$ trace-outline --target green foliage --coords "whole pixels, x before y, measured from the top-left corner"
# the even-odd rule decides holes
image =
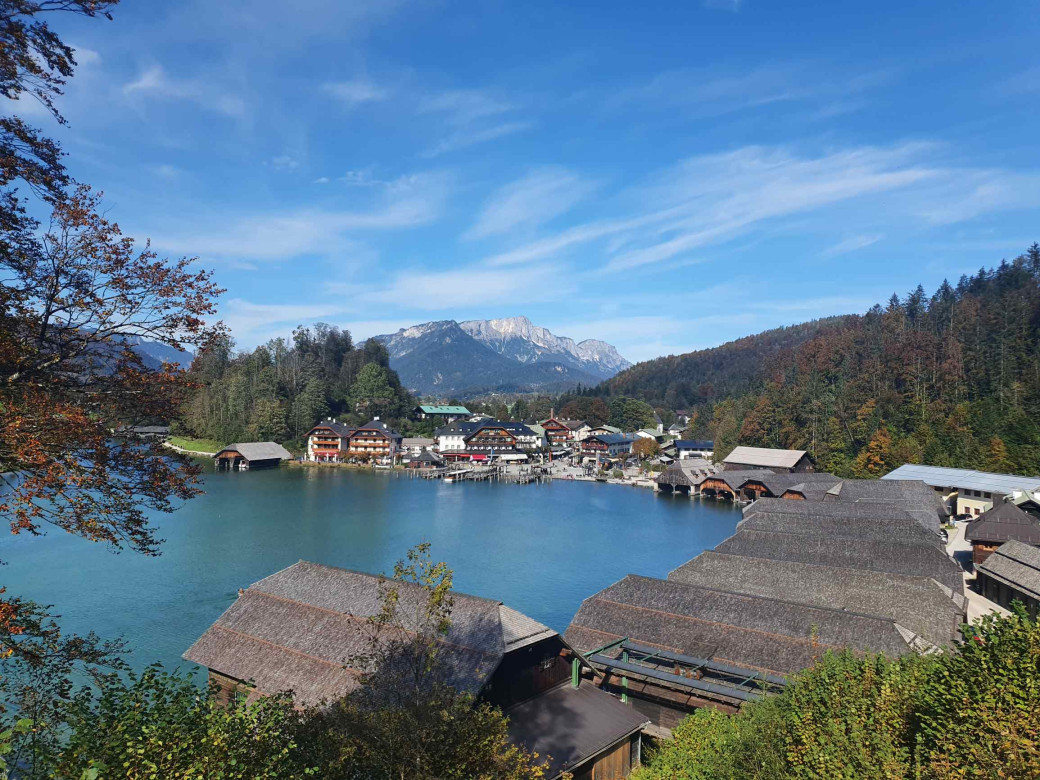
[[[624,431],[629,432],[645,428],[653,428],[656,424],[654,409],[648,404],[637,399],[620,396],[611,399],[608,406],[609,412],[609,424]]]
[[[94,770],[98,779],[131,778],[166,780],[285,780],[309,775],[297,762],[296,732],[299,718],[288,695],[265,697],[252,702],[234,700],[225,705],[216,700],[215,692],[201,692],[189,678],[165,672],[156,664],[139,675],[130,674],[126,680],[113,675],[101,681],[99,690],[85,689],[75,697],[67,711],[68,741],[57,760],[57,777],[74,778]]]
[[[390,369],[386,347],[372,339],[356,347],[349,332],[320,323],[313,328],[297,328],[290,343],[280,337],[247,353],[237,354],[230,338],[217,339],[196,356],[190,375],[200,386],[184,403],[181,434],[227,443],[246,440],[300,441],[314,424],[330,414],[360,425],[376,414],[393,423],[405,417],[414,405],[414,399],[402,388],[396,373]]]
[[[930,298],[920,286],[860,316],[844,316],[761,333],[720,347],[641,363],[585,394],[608,396],[613,414],[618,398],[636,396],[661,408],[703,410],[690,435],[715,439],[716,459],[724,458],[736,444],[809,450],[821,467],[843,476],[874,476],[907,462],[1030,474],[1040,471],[1040,305],[1040,245],[1034,245],[1016,260],[961,278],[955,286],[944,281]]]
[[[828,653],[777,697],[746,705],[735,717],[704,709],[684,721],[674,732],[675,739],[649,754],[647,765],[633,774],[633,780],[710,780],[817,778],[852,780],[940,780],[996,778],[1040,779],[1040,627],[1019,608],[1011,618],[988,616],[967,631],[967,641],[941,656],[909,655],[897,660]]]
[[[367,670],[360,687],[340,701],[308,711],[300,737],[308,763],[318,767],[322,778],[338,780],[535,780],[543,775],[532,754],[509,743],[507,723],[500,710],[452,688],[443,681],[450,677],[440,658],[441,642],[450,630],[453,603],[451,569],[430,559],[428,544],[420,544],[395,566],[394,576],[381,585],[381,610],[365,624],[366,650],[345,662],[349,667]],[[422,596],[416,599],[410,589],[417,586]],[[410,590],[402,597],[402,587]]]

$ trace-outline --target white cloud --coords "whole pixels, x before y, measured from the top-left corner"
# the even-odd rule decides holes
[[[532,265],[524,268],[522,272],[473,266],[442,271],[409,270],[397,274],[390,284],[381,289],[369,290],[365,298],[370,302],[395,304],[400,307],[427,311],[455,309],[472,306],[485,306],[497,303],[514,303],[518,287],[536,287],[551,281],[552,295],[563,297],[573,288],[573,282],[561,274],[558,266]],[[343,289],[334,285],[330,288],[337,292]]]
[[[389,93],[385,88],[380,87],[368,79],[358,78],[353,80],[338,82],[330,82],[322,85],[322,90],[335,98],[341,103],[349,108],[355,107],[365,103],[382,101],[388,97]]]
[[[123,94],[129,97],[137,96],[162,100],[186,100],[231,117],[242,117],[246,110],[245,101],[239,96],[218,90],[212,82],[200,80],[181,80],[170,78],[159,64],[146,69],[134,80],[123,86]]]
[[[95,66],[101,62],[101,55],[95,50],[83,47],[73,46],[74,52],[74,58],[80,68],[85,68]]]
[[[343,307],[330,303],[286,304],[257,304],[238,298],[227,300],[220,308],[219,315],[221,319],[230,329],[240,346],[253,346],[279,335],[287,335],[295,326],[338,316],[344,313]]]
[[[311,255],[324,256],[335,255],[344,262],[356,256],[371,257],[370,252],[359,245],[356,237],[370,232],[412,228],[432,222],[439,215],[443,199],[447,195],[448,185],[443,176],[431,174],[420,177],[419,184],[409,191],[377,199],[378,204],[368,210],[342,211],[307,209],[235,217],[223,215],[218,219],[183,220],[180,224],[198,224],[199,228],[188,232],[174,229],[153,238],[153,245],[175,254],[196,255],[207,260],[222,260],[243,262],[276,261]]]
[[[821,252],[819,256],[827,258],[841,255],[861,249],[876,243],[885,237],[881,234],[875,234],[873,235],[858,235],[849,237],[839,242],[828,247]]]
[[[473,239],[509,232],[516,227],[536,227],[568,211],[592,191],[595,185],[572,172],[559,167],[545,167],[533,171],[527,175],[504,186],[494,193],[483,209],[476,222],[463,237]]]
[[[282,155],[272,158],[270,162],[271,166],[277,170],[286,171],[296,170],[299,166],[299,161],[289,155]]]
[[[418,107],[419,112],[439,116],[445,127],[445,137],[423,153],[423,157],[434,157],[523,131],[533,126],[533,121],[507,116],[519,107],[480,90],[454,90],[428,97],[421,101]]]

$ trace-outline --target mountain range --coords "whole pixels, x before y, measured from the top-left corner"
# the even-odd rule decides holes
[[[465,397],[488,392],[561,392],[579,385],[595,385],[632,365],[613,346],[595,339],[581,341],[559,336],[521,316],[494,320],[438,321],[417,325],[375,338],[385,344],[390,354],[390,364],[407,388],[422,395]]]

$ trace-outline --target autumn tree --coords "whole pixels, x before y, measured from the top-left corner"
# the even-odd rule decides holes
[[[886,427],[880,426],[872,438],[856,459],[854,466],[856,473],[863,477],[874,478],[879,477],[891,470],[892,456],[892,439]]]
[[[644,437],[639,437],[632,445],[632,453],[637,456],[640,460],[646,460],[657,456],[660,452],[660,447],[655,439]]]
[[[560,410],[560,416],[569,419],[584,420],[594,427],[604,424],[610,419],[611,412],[606,402],[601,398],[580,396],[565,403]]]

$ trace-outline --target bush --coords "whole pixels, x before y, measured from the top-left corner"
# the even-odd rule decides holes
[[[939,657],[910,655],[892,661],[879,656],[859,657],[851,653],[826,654],[775,698],[746,705],[738,715],[730,717],[705,709],[686,719],[674,732],[674,741],[648,753],[648,764],[633,775],[633,780],[712,780],[814,778],[854,780],[911,778],[925,780],[1004,778],[1023,780],[1040,778],[1040,629],[1019,607],[1009,619],[991,615],[966,630],[967,641]]]

